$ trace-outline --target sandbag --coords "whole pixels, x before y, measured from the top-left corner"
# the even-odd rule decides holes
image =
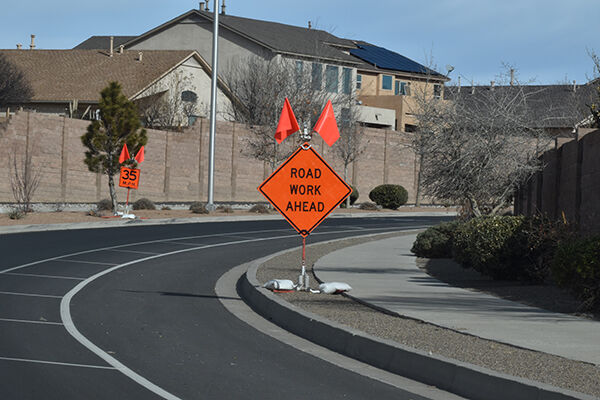
[[[291,280],[283,279],[275,279],[267,282],[262,286],[265,288],[271,290],[294,290],[295,286],[293,282]]]
[[[319,288],[322,293],[331,294],[337,294],[349,291],[352,289],[351,286],[346,283],[340,282],[326,282],[319,285]]]

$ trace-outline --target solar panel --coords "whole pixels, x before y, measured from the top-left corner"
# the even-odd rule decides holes
[[[427,74],[440,75],[440,74],[410,59],[399,54],[381,47],[370,45],[358,45],[359,48],[350,50],[350,54],[359,58],[379,68],[393,70],[408,72]]]

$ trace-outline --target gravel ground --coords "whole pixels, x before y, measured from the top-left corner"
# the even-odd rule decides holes
[[[296,292],[278,294],[285,300],[297,306],[328,319],[365,332],[371,335],[396,341],[406,346],[491,369],[500,372],[595,396],[600,398],[600,366],[570,360],[556,356],[515,347],[465,334],[412,319],[389,315],[360,304],[346,297]],[[271,279],[290,279],[296,283],[299,274],[301,253],[297,250],[271,260],[264,264],[258,269],[257,277],[261,284]],[[393,236],[398,234],[386,234],[371,238],[355,238],[328,244],[318,244],[307,247],[307,266],[311,266],[320,258],[332,251],[368,241]],[[536,287],[534,299],[528,303],[542,304],[541,298],[551,298],[554,294],[553,289],[548,287],[548,295],[544,296],[542,287]],[[514,296],[510,299],[527,302],[527,290],[519,290],[519,296]],[[311,287],[316,289],[318,284],[310,267]],[[494,293],[490,288],[494,283],[486,282],[487,291]],[[459,274],[462,268],[454,271],[454,279]],[[458,279],[465,285],[470,279]],[[501,290],[495,294],[503,295]]]

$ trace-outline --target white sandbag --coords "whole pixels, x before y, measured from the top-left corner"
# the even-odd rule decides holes
[[[326,282],[319,285],[319,288],[322,293],[331,294],[337,294],[349,291],[352,289],[351,286],[346,283],[340,282]]]
[[[265,288],[271,290],[292,290],[295,288],[294,284],[291,280],[283,279],[275,279],[267,282],[262,286]]]

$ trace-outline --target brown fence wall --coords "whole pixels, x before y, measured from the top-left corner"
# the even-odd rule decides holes
[[[515,211],[520,214],[529,215],[540,213],[546,214],[555,218],[562,218],[563,212],[567,221],[577,223],[583,232],[593,233],[600,232],[600,130],[580,129],[576,138],[566,142],[562,139],[558,140],[554,149],[548,151],[543,155],[544,169],[519,190],[515,199]]]
[[[19,112],[0,127],[0,177],[0,202],[10,202],[14,200],[10,185],[10,174],[9,161],[12,154],[22,159],[27,152],[32,153],[32,164],[42,170],[42,181],[33,198],[34,202],[92,203],[109,196],[106,176],[89,172],[83,161],[85,149],[80,139],[90,122],[37,113]],[[140,190],[131,191],[131,200],[146,197],[156,202],[174,202],[207,201],[208,169],[209,125],[207,120],[199,119],[196,124],[182,132],[149,130],[145,161],[141,165]],[[366,149],[359,160],[348,167],[348,182],[357,187],[360,193],[359,202],[368,201],[368,192],[381,183],[401,184],[409,191],[409,203],[415,203],[415,189],[416,160],[413,152],[406,145],[410,140],[409,134],[377,129],[366,129],[365,134]],[[249,132],[244,125],[227,122],[218,122],[216,128],[214,202],[250,202],[265,201],[256,188],[271,172],[269,165],[248,156],[245,151]],[[320,138],[316,137],[312,142],[321,155],[339,174],[343,176],[343,164]],[[118,188],[118,198],[123,201],[126,195],[126,189]]]

